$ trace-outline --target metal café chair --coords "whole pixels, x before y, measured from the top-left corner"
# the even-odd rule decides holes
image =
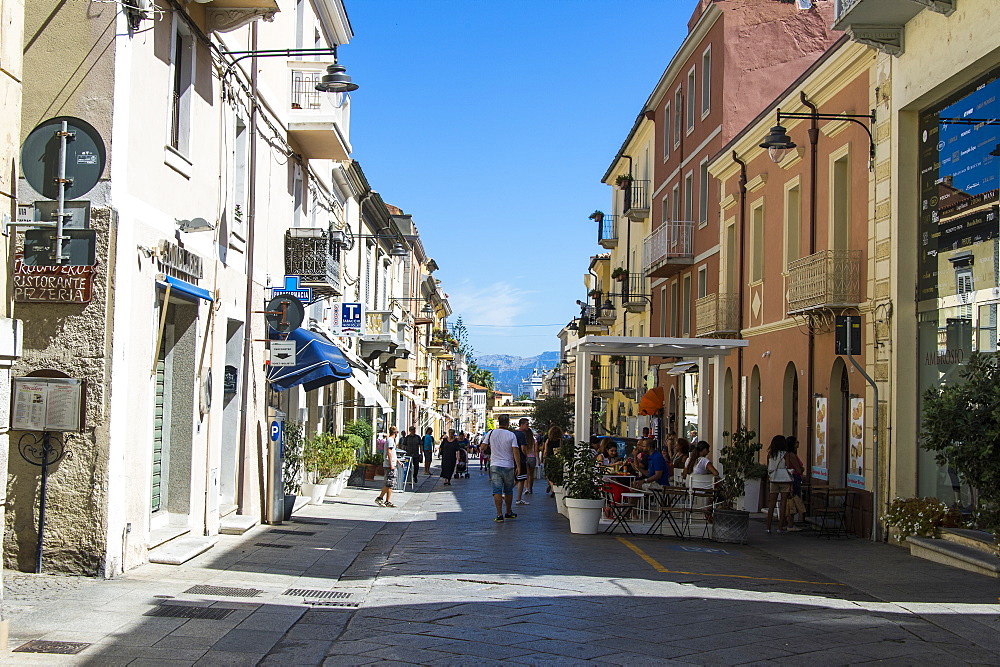
[[[605,485],[604,492],[606,504],[606,508],[610,510],[612,521],[606,528],[605,533],[613,533],[616,527],[621,526],[624,532],[631,535],[633,532],[628,522],[628,515],[635,507],[628,503],[616,500],[613,494],[609,488]]]

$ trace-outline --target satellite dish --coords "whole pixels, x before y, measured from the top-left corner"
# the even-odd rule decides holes
[[[57,179],[59,171],[60,151],[60,139],[57,134],[61,129],[62,122],[66,121],[69,134],[66,149],[66,178],[70,181],[65,190],[65,200],[76,199],[87,194],[97,183],[104,171],[106,163],[106,151],[104,143],[98,131],[83,119],[66,116],[61,116],[44,121],[33,129],[22,146],[21,157],[22,174],[34,189],[48,199],[58,199],[59,191]]]

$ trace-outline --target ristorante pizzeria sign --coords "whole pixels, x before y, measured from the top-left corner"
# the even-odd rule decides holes
[[[13,277],[14,281],[14,302],[50,303],[71,303],[82,304],[89,303],[92,298],[95,266],[86,265],[78,266],[33,266],[24,264],[22,255],[18,254],[15,258]]]

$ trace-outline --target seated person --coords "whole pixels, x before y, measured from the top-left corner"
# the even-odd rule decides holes
[[[648,440],[640,440],[638,445],[645,454],[645,466],[639,470],[640,476],[634,488],[644,492],[654,489],[658,489],[669,485],[670,473],[670,467],[664,456],[655,446],[655,442]]]
[[[706,441],[698,441],[693,448],[683,475],[712,475],[718,477],[719,473],[709,458],[711,447]]]
[[[606,438],[602,441],[601,445],[603,452],[601,456],[601,463],[605,466],[613,466],[617,465],[619,461],[617,444],[610,438]]]

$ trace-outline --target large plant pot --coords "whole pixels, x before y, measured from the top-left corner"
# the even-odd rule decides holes
[[[366,478],[366,466],[363,464],[356,464],[349,475],[348,485],[362,487],[364,486],[364,482]]]
[[[365,464],[365,471],[364,480],[374,480],[377,473],[378,468],[382,467],[374,464]]]
[[[566,497],[564,501],[569,520],[571,533],[580,534],[596,534],[605,502],[603,499],[579,499]]]
[[[555,498],[557,512],[565,516],[566,516],[565,497],[565,488],[560,486],[553,485],[553,494]]]
[[[310,496],[310,504],[317,505],[321,505],[326,494],[327,488],[327,484],[316,483],[318,484],[302,484],[302,494]]]
[[[331,497],[338,495],[340,493],[339,482],[339,477],[320,478],[320,484],[326,485],[326,496]]]
[[[713,511],[712,540],[719,542],[744,544],[747,540],[750,512],[738,510],[717,509]]]
[[[295,494],[286,494],[284,497],[283,518],[284,522],[290,520],[292,515],[297,497]]]

